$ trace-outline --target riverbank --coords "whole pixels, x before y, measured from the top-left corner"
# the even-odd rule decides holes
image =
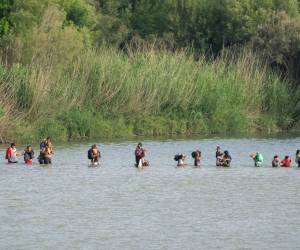
[[[37,62],[33,61],[30,65],[14,64],[9,67],[2,64],[0,68],[0,92],[1,96],[0,107],[0,132],[2,139],[10,141],[35,141],[47,135],[62,141],[93,138],[112,138],[136,136],[154,136],[227,133],[237,132],[278,131],[289,128],[293,122],[291,111],[293,97],[290,93],[289,84],[281,80],[262,63],[249,51],[242,52],[239,56],[231,57],[226,55],[214,60],[202,57],[197,61],[188,53],[184,51],[173,52],[150,50],[125,54],[114,49],[104,47],[98,51],[88,50],[72,59],[69,64],[52,64],[40,58]]]

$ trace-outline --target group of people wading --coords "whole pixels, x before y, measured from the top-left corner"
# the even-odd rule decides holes
[[[220,147],[221,146],[217,146],[216,151],[216,166],[221,167],[230,167],[230,166],[232,159],[232,158],[228,150],[226,150],[223,152]],[[201,151],[198,149],[191,153],[191,157],[193,158],[195,167],[199,167],[201,165],[202,155]],[[183,167],[188,165],[185,161],[187,158],[188,157],[184,154],[177,154],[174,156],[174,160],[177,161],[177,167]]]
[[[6,150],[6,156],[5,158],[7,159],[8,163],[18,163],[18,157],[23,156],[24,158],[24,163],[27,164],[32,164],[35,157],[35,154],[33,149],[31,145],[29,145],[25,148],[23,152],[18,152],[16,148],[16,144],[15,143],[11,143],[10,147]],[[53,149],[51,139],[52,138],[48,137],[44,139],[43,139],[40,144],[40,151],[39,155],[37,159],[40,164],[51,164],[52,162],[51,158],[52,160]]]
[[[25,164],[32,164],[35,156],[32,146],[28,145],[23,152],[18,152],[15,143],[11,143],[10,147],[6,151],[6,158],[9,163],[18,163],[18,157],[23,156]],[[40,151],[39,155],[37,159],[40,164],[52,164],[53,145],[52,147],[51,137],[46,137],[48,138],[42,140],[40,144]],[[143,146],[141,142],[139,142],[136,147],[134,152],[135,158],[135,166],[138,168],[142,168],[147,167],[151,164],[145,158],[147,150]],[[221,151],[220,146],[217,146],[215,154],[216,162],[216,166],[221,167],[231,167],[232,158],[228,150]],[[88,159],[90,160],[92,165],[98,165],[100,162],[101,155],[99,147],[94,143],[88,151]],[[292,160],[290,156],[285,156],[282,161],[279,156],[275,155],[272,160],[272,167],[292,167]],[[193,158],[194,166],[198,167],[201,165],[202,157],[202,152],[198,149],[192,152],[191,157]],[[187,156],[181,153],[175,155],[174,159],[177,163],[177,167],[184,167],[189,165],[186,162]],[[249,156],[253,159],[255,167],[261,167],[263,163],[264,159],[262,154],[258,152],[252,154]],[[300,150],[297,150],[296,153],[295,161],[300,168]]]

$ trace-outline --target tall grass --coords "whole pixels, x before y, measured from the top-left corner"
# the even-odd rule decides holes
[[[10,67],[0,66],[0,92],[1,96],[0,111],[0,133],[11,138],[18,136],[33,139],[48,133],[60,139],[94,137],[99,136],[111,137],[135,135],[155,135],[228,132],[235,131],[251,131],[259,129],[274,129],[288,125],[280,122],[282,116],[291,121],[287,114],[291,104],[288,84],[282,81],[274,74],[250,51],[245,51],[234,57],[227,53],[214,60],[202,57],[197,61],[188,53],[184,51],[173,52],[150,50],[125,54],[114,49],[104,47],[97,50],[88,50],[75,57],[67,64],[60,67],[56,65],[44,65],[33,60],[31,64],[23,66],[17,63]],[[5,132],[8,124],[15,128]]]

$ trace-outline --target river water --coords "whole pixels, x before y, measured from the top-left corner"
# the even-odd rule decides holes
[[[270,164],[273,154],[294,156],[296,149],[300,148],[299,137],[271,139],[212,139],[144,141],[144,145],[148,150],[148,157],[152,166],[141,171],[133,167],[135,142],[107,143],[100,143],[103,157],[101,167],[94,168],[88,167],[87,152],[90,143],[74,144],[56,147],[52,166],[42,167],[37,164],[29,166],[23,164],[9,165],[4,163],[3,150],[0,161],[0,249],[8,250],[13,249],[106,249],[300,249],[300,171],[296,168],[271,168]],[[188,155],[196,148],[201,148],[204,157],[202,167],[175,168],[176,162],[172,159],[176,153],[182,152]],[[233,159],[232,167],[228,169],[216,168],[214,155],[217,144],[231,152]],[[249,154],[254,151],[260,151],[265,157],[264,167],[255,168]],[[187,162],[192,163],[191,156]]]

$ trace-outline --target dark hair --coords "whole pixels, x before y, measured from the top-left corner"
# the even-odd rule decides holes
[[[288,154],[286,157],[285,155],[285,159],[288,159],[289,158]]]
[[[140,142],[139,141],[138,146],[142,147],[142,143]]]
[[[274,159],[279,157],[280,156],[276,155],[273,157]]]
[[[33,146],[29,145],[28,144],[27,149],[28,149]]]
[[[47,140],[51,140],[51,137],[47,137],[46,141]]]
[[[95,145],[94,143],[92,146],[93,149],[97,147],[96,143]]]
[[[299,148],[296,152],[296,154],[297,156],[300,152]]]
[[[229,155],[229,151],[225,150],[224,153],[226,156]]]
[[[11,143],[11,147],[15,147],[17,145],[15,143]]]

